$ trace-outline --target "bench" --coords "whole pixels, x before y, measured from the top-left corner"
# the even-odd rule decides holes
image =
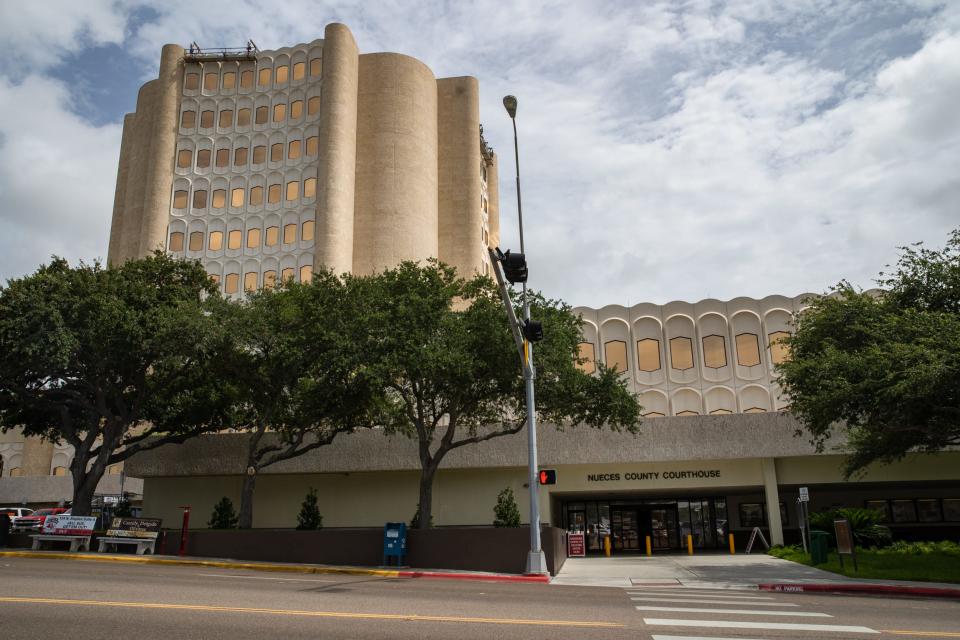
[[[155,550],[156,539],[137,538],[125,537],[102,537],[98,539],[99,545],[98,552],[112,551],[117,551],[116,547],[121,544],[136,545],[136,549],[135,553],[139,555],[154,554]]]
[[[43,534],[35,534],[30,536],[33,539],[32,550],[40,550],[43,542],[70,542],[70,552],[82,551],[90,551],[90,545],[91,535],[65,535]]]

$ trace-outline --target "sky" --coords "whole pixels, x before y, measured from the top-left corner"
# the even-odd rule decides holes
[[[25,275],[55,255],[90,262],[106,255],[123,115],[134,108],[138,87],[156,74],[162,44],[197,42],[206,47],[242,45],[251,38],[264,50],[319,39],[327,22],[347,23],[363,52],[394,51],[420,58],[439,76],[473,75],[480,80],[482,121],[488,142],[500,155],[502,248],[518,248],[512,130],[500,99],[516,94],[524,223],[531,286],[577,306],[821,293],[843,278],[867,289],[885,265],[896,260],[898,246],[920,241],[939,248],[960,218],[960,0],[764,0],[590,1],[490,3],[421,0],[329,1],[167,0],[163,2],[50,0],[0,3],[0,217],[0,281]]]

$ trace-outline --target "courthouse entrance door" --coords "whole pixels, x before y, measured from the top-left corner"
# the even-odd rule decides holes
[[[647,514],[636,508],[625,508],[617,507],[611,509],[611,543],[614,551],[641,551],[641,518]]]

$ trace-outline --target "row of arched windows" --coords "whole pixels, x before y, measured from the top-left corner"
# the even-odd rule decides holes
[[[303,81],[307,78],[320,78],[322,69],[322,58],[314,57],[308,60],[274,66],[262,66],[256,70],[252,67],[241,69],[234,65],[221,69],[217,63],[203,65],[198,68],[188,68],[184,76],[184,93],[190,93],[202,90],[209,93],[221,91],[231,92],[238,89],[251,91],[256,90],[263,91],[286,86],[292,82]]]
[[[182,132],[189,133],[196,129],[209,132],[215,129],[223,131],[261,125],[265,128],[271,123],[277,125],[302,119],[306,113],[307,117],[319,115],[320,101],[319,95],[303,99],[294,99],[288,102],[285,98],[270,104],[263,104],[256,106],[242,106],[236,107],[232,101],[219,105],[209,104],[202,106],[186,105],[180,113],[180,128]]]
[[[299,282],[308,283],[312,278],[312,265],[304,265],[298,268],[288,267],[278,270],[270,269],[263,271],[262,275],[257,271],[247,271],[242,273],[243,292],[254,292],[260,288],[271,289],[276,286],[278,275],[281,281],[297,280],[299,275]],[[240,292],[241,272],[228,272],[221,277],[219,274],[210,274],[211,280],[218,284],[222,284],[222,289],[224,293],[232,295]]]
[[[232,146],[222,142],[216,145],[217,148],[204,148],[194,149],[192,144],[181,142],[176,158],[176,168],[187,171],[216,168],[226,171],[244,171],[250,168],[264,167],[268,162],[272,165],[293,164],[298,160],[311,158],[318,155],[318,136],[313,135],[303,139],[296,138],[289,140],[274,141],[270,143],[264,140],[250,147],[246,140],[236,140]]]
[[[313,200],[316,196],[317,177],[310,177],[302,180],[296,179],[262,185],[245,186],[241,185],[228,188],[217,188],[210,190],[193,186],[192,194],[186,189],[174,188],[172,205],[174,210],[184,210],[189,207],[195,210],[214,209],[226,209],[228,205],[232,208],[241,208],[248,204],[254,207],[270,204],[293,206],[303,200]]]
[[[194,252],[210,251],[217,252],[225,250],[258,249],[265,247],[278,247],[282,245],[296,245],[298,241],[309,242],[314,241],[315,223],[312,219],[299,224],[299,239],[298,235],[298,224],[271,225],[263,229],[259,227],[247,228],[245,232],[241,229],[219,230],[193,230],[188,233],[180,230],[171,230],[167,246],[169,252],[180,253],[187,251]]]

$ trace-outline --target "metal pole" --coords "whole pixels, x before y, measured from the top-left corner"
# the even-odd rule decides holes
[[[528,477],[530,512],[530,547],[525,570],[529,574],[548,574],[545,557],[541,544],[537,447],[534,385],[535,369],[533,362],[533,346],[531,341],[524,339],[524,372],[527,418],[528,444]],[[513,127],[515,152],[516,184],[521,254],[525,252],[522,213],[517,129],[515,117],[511,116]],[[523,317],[525,321],[530,319],[529,303],[526,283],[522,283]]]

